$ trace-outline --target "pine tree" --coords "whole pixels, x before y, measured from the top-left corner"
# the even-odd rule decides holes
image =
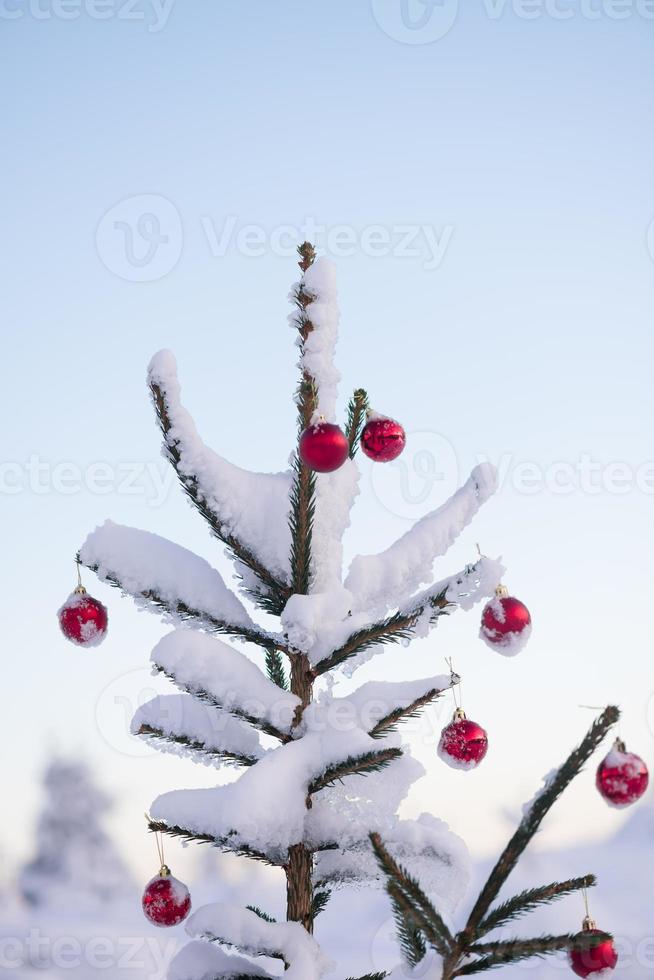
[[[329,967],[313,935],[314,922],[336,888],[354,882],[386,885],[395,909],[402,949],[409,964],[434,964],[429,976],[453,977],[565,947],[572,937],[546,937],[513,943],[484,941],[485,934],[535,906],[593,883],[591,876],[537,889],[500,906],[490,907],[517,858],[550,806],[618,715],[609,709],[552,784],[537,798],[482,892],[462,933],[451,934],[448,924],[468,888],[468,853],[462,841],[431,814],[410,821],[397,817],[398,806],[421,769],[401,743],[401,722],[425,710],[460,679],[451,673],[403,683],[366,683],[347,697],[336,698],[331,687],[340,670],[349,674],[392,644],[426,636],[442,616],[469,609],[496,592],[504,568],[485,556],[434,583],[433,567],[498,487],[492,465],[480,464],[456,494],[379,554],[356,556],[343,578],[342,541],[358,489],[357,449],[369,399],[362,388],[354,391],[346,414],[349,458],[337,472],[316,475],[302,461],[296,447],[290,471],[270,475],[245,471],[206,448],[182,403],[174,358],[166,350],[153,357],[147,377],[166,453],[186,496],[233,561],[247,607],[205,560],[156,535],[107,522],[90,535],[77,556],[86,567],[174,624],[152,653],[152,665],[178,690],[143,705],[134,718],[132,731],[166,751],[180,752],[203,764],[238,766],[240,778],[224,787],[168,792],[152,803],[150,829],[184,841],[202,842],[281,869],[286,878],[287,922],[276,922],[253,901],[250,910],[210,904],[195,911],[186,924],[192,939],[171,965],[170,980],[273,976],[255,958],[282,960],[289,980],[315,980]],[[333,267],[306,243],[299,248],[302,277],[294,287],[291,321],[299,347],[298,436],[320,417],[335,421],[338,377],[334,362],[338,315]],[[272,631],[256,622],[249,608],[277,617],[280,626]],[[250,657],[220,638],[246,642]]]
[[[78,760],[54,758],[48,764],[43,777],[44,798],[37,826],[35,854],[19,875],[19,889],[24,899],[33,906],[51,905],[69,900],[107,902],[128,894],[134,887],[129,874],[111,840],[102,827],[102,816],[110,807],[110,798],[95,785],[90,767]]]

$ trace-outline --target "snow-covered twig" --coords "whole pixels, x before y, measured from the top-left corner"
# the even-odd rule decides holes
[[[251,726],[228,712],[214,707],[187,694],[157,696],[139,707],[132,720],[131,731],[147,740],[155,740],[160,748],[178,755],[187,755],[195,761],[211,765],[218,765],[223,762],[246,766],[254,765],[263,754],[258,734]]]
[[[286,967],[284,977],[288,980],[319,980],[331,965],[315,941],[299,924],[294,922],[278,923],[269,923],[251,911],[223,904],[206,905],[193,914],[188,921],[186,929],[191,936],[219,942],[251,956],[267,956],[281,959]]]
[[[170,351],[163,350],[154,356],[148,369],[148,381],[164,441],[164,455],[171,463],[188,498],[205,519],[214,535],[227,546],[238,567],[245,565],[260,583],[246,589],[268,612],[279,613],[290,593],[288,510],[291,479],[288,473],[270,474],[254,473],[235,466],[206,447],[200,438],[191,417],[181,403],[175,359]]]
[[[355,596],[357,611],[363,609],[379,614],[393,607],[402,606],[416,589],[430,580],[435,559],[445,553],[483,505],[497,489],[497,473],[491,463],[483,463],[474,468],[469,479],[446,503],[422,518],[391,546],[379,554],[354,557],[344,586]]]
[[[164,637],[154,648],[151,659],[155,669],[163,673],[182,690],[245,721],[254,727],[283,741],[289,741],[296,710],[300,702],[296,695],[283,690],[267,678],[257,666],[243,654],[218,639],[196,631],[178,629]]]
[[[174,620],[190,620],[209,630],[239,637],[265,647],[276,646],[281,640],[256,626],[240,601],[225,584],[220,573],[203,559],[184,548],[156,534],[106,521],[87,537],[79,552],[80,562],[96,573],[100,579],[120,589],[144,607],[153,607]]]
[[[477,602],[492,594],[500,580],[503,568],[499,562],[484,558],[454,575],[433,585],[423,592],[409,597],[401,608],[389,617],[356,630],[349,635],[341,645],[315,664],[315,674],[321,675],[360,655],[372,647],[409,640],[418,635],[423,635],[443,616],[458,607],[469,609]],[[325,644],[325,637],[322,637],[321,649]]]

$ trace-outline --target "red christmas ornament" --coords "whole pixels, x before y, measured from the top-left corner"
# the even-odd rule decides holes
[[[462,769],[473,769],[482,761],[486,754],[488,747],[488,739],[487,734],[483,728],[466,717],[465,713],[461,708],[457,708],[454,714],[453,721],[443,729],[437,751],[440,758],[453,768]]]
[[[170,927],[178,925],[188,916],[191,908],[191,898],[188,888],[181,882],[173,877],[168,867],[163,864],[158,875],[147,884],[142,899],[142,906],[145,916],[155,925],[159,927]]]
[[[568,957],[572,971],[578,976],[584,978],[591,976],[605,976],[616,967],[618,956],[613,942],[610,938],[591,946],[581,941],[584,937],[602,934],[592,919],[586,918],[583,924],[583,930],[577,937],[580,941],[578,946],[574,946],[569,950]]]
[[[301,435],[299,442],[299,454],[303,463],[313,470],[320,473],[332,472],[340,468],[349,455],[349,444],[345,435],[337,425],[320,418],[317,423],[308,427]]]
[[[404,449],[406,441],[406,436],[403,427],[395,420],[369,412],[367,421],[362,431],[360,442],[362,450],[371,460],[378,462],[387,462],[396,459]]]
[[[624,808],[636,802],[646,791],[649,781],[648,769],[644,761],[637,755],[627,752],[625,744],[618,738],[609,753],[599,765],[596,776],[596,785],[601,795],[609,805],[618,808]]]
[[[520,652],[525,645],[531,633],[531,617],[528,609],[521,601],[509,595],[508,589],[501,584],[496,590],[495,597],[488,602],[483,611],[480,636],[488,646],[507,656],[513,656]]]
[[[88,595],[81,583],[68,598],[58,612],[60,628],[67,639],[80,646],[89,647],[100,645],[106,634],[108,626],[108,615],[106,607],[98,600]]]

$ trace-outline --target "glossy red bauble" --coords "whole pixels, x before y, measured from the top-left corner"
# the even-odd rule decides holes
[[[163,867],[158,875],[149,882],[145,889],[142,899],[142,906],[145,916],[155,925],[161,927],[170,927],[178,925],[188,916],[191,908],[191,898],[187,887],[172,876],[168,868]]]
[[[586,936],[601,935],[601,931],[594,928],[584,928],[583,932],[579,934],[580,946],[571,948],[568,955],[571,968],[576,975],[583,978],[594,976],[604,976],[614,969],[619,959],[613,942],[610,938],[591,946],[581,940]]]
[[[649,781],[648,769],[645,763],[639,756],[627,751],[624,743],[620,740],[616,740],[612,749],[599,765],[596,776],[596,784],[600,793],[609,805],[619,808],[627,807],[637,801],[646,791]]]
[[[481,638],[492,648],[507,656],[512,656],[520,652],[526,643],[531,632],[531,617],[528,609],[521,601],[504,593],[503,587],[499,587],[495,597],[488,602],[483,611],[480,633]]]
[[[315,472],[324,473],[335,471],[340,468],[349,455],[349,443],[343,431],[335,424],[321,420],[304,430],[299,440],[299,454],[302,462]]]
[[[81,587],[71,594],[58,612],[60,627],[64,635],[72,642],[81,646],[88,647],[95,646],[102,642],[106,634],[108,625],[108,616],[106,607],[100,602],[87,594]]]
[[[484,729],[476,723],[466,718],[465,713],[458,708],[452,722],[443,729],[438,748],[438,754],[440,758],[453,768],[462,769],[473,769],[484,759],[488,748],[488,737]]]
[[[363,453],[375,462],[387,462],[396,459],[404,449],[406,442],[406,436],[403,427],[395,420],[371,413],[362,431],[360,442]]]

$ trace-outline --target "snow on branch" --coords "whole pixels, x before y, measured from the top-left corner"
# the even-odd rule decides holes
[[[264,646],[275,645],[277,639],[256,626],[240,601],[225,584],[220,573],[201,558],[183,547],[153,533],[117,524],[108,520],[87,537],[79,553],[82,564],[96,572],[99,578],[131,595],[139,605],[155,608],[178,620],[193,620],[206,629],[241,637]]]
[[[185,929],[191,936],[216,941],[250,956],[266,956],[281,959],[286,967],[284,974],[285,980],[319,980],[327,971],[331,965],[316,942],[299,923],[292,922],[278,923],[269,923],[251,911],[217,903],[202,907],[190,916]]]
[[[321,592],[342,585],[342,537],[350,522],[350,511],[358,492],[359,473],[351,458],[335,473],[310,475],[305,465],[298,464],[292,496],[295,504],[293,522],[294,592]],[[314,250],[301,250],[303,279],[292,288],[291,295],[295,308],[289,319],[291,325],[298,333],[301,379],[297,398],[301,430],[323,416],[329,421],[335,421],[337,392],[340,375],[335,366],[334,355],[338,334],[339,315],[337,298],[335,265],[325,257],[314,260]]]
[[[229,462],[205,446],[198,434],[192,418],[181,402],[175,358],[170,351],[164,350],[154,356],[149,366],[148,379],[164,440],[164,454],[174,467],[182,486],[192,503],[207,521],[214,535],[226,544],[235,559],[256,577],[263,597],[279,611],[290,592],[290,573],[289,558],[291,542],[288,522],[291,481],[291,473],[266,474],[247,471]],[[252,576],[245,576],[246,587]],[[254,584],[248,591],[258,591]]]
[[[258,980],[258,978],[271,978],[275,976],[242,956],[229,954],[219,947],[203,941],[197,940],[189,943],[182,948],[171,961],[167,975],[169,980]]]
[[[457,676],[449,673],[428,678],[398,682],[367,682],[345,697],[337,698],[325,695],[308,706],[304,713],[302,725],[296,734],[300,735],[307,730],[318,731],[333,727],[343,730],[350,728],[360,729],[375,738],[391,733],[402,720],[411,717],[460,680]]]
[[[369,840],[369,832],[381,833],[388,847],[413,877],[421,881],[421,885],[444,916],[451,917],[467,891],[470,879],[470,862],[466,846],[460,838],[449,830],[447,824],[428,814],[423,814],[416,820],[385,820],[371,813],[367,815],[367,832],[363,820],[359,821],[358,833],[349,832],[341,845],[316,853],[314,875],[316,886],[326,886],[333,889],[349,885],[380,888],[386,885],[385,877],[377,862]]]
[[[315,823],[311,833],[307,831],[307,799],[310,793],[317,793],[316,801],[333,790],[325,789],[335,780],[341,780],[350,775],[373,773],[402,754],[395,748],[380,750],[379,744],[359,728],[347,725],[340,731],[335,730],[327,718],[301,738],[269,751],[253,766],[244,771],[236,782],[214,788],[173,791],[158,797],[151,809],[152,818],[172,827],[184,828],[192,834],[215,840],[228,849],[241,849],[243,845],[267,857],[273,863],[284,864],[291,846],[306,842],[316,831]]]
[[[406,719],[417,717],[420,711],[439,698],[442,693],[450,689],[459,680],[456,675],[446,674],[423,679],[400,682],[366,682],[344,700],[365,720],[366,727],[372,737],[379,738],[394,732],[399,724]]]
[[[538,830],[544,818],[562,793],[580,771],[609,731],[619,721],[620,711],[616,706],[608,706],[595,721],[580,744],[572,752],[563,764],[546,778],[544,786],[525,809],[523,819],[492,870],[469,916],[464,932],[467,937],[477,938],[482,922],[503,885],[530,841]]]
[[[371,623],[366,613],[359,613],[343,618],[332,627],[326,626],[310,647],[309,656],[315,666],[315,674],[320,675],[348,661],[349,673],[383,649],[384,644],[406,641],[425,636],[437,622],[439,617],[458,607],[469,609],[482,599],[492,595],[505,569],[498,561],[484,558],[454,575],[435,584],[423,592],[410,597],[398,611],[385,619]],[[312,610],[307,602],[302,607],[293,596],[284,613],[282,623],[289,640],[302,635],[302,629],[309,636]]]
[[[290,326],[299,332],[300,360],[299,365],[303,375],[311,379],[314,396],[312,423],[321,415],[329,421],[335,421],[336,404],[340,374],[335,365],[335,349],[338,338],[339,311],[338,307],[335,264],[324,256],[311,261],[305,271],[302,279],[292,287],[291,297],[296,307],[289,317]]]
[[[401,604],[422,585],[430,580],[435,558],[446,552],[482,506],[497,489],[497,472],[490,463],[482,463],[474,468],[468,481],[442,506],[422,518],[407,532],[385,551],[375,555],[358,556],[352,561],[345,585],[354,594],[357,610],[365,609],[378,614]]]
[[[192,630],[178,629],[161,639],[152,652],[151,659],[156,669],[162,672],[184,691],[209,702],[215,706],[248,722],[255,727],[283,740],[289,739],[295,712],[300,702],[298,697],[284,690],[267,678],[259,668],[246,656],[215,637]]]
[[[248,725],[228,712],[218,709],[187,694],[159,695],[139,707],[132,720],[131,731],[149,741],[159,750],[182,756],[188,755],[192,760],[211,766],[227,763],[246,766],[254,765],[263,754],[258,734]]]
[[[387,877],[387,890],[395,907],[397,919],[417,929],[444,958],[450,955],[454,940],[447,925],[418,883],[395,859],[385,846],[378,833],[372,833],[370,837],[373,849],[381,870]],[[410,928],[405,931],[411,936],[414,930]],[[417,958],[422,959],[425,951]]]

